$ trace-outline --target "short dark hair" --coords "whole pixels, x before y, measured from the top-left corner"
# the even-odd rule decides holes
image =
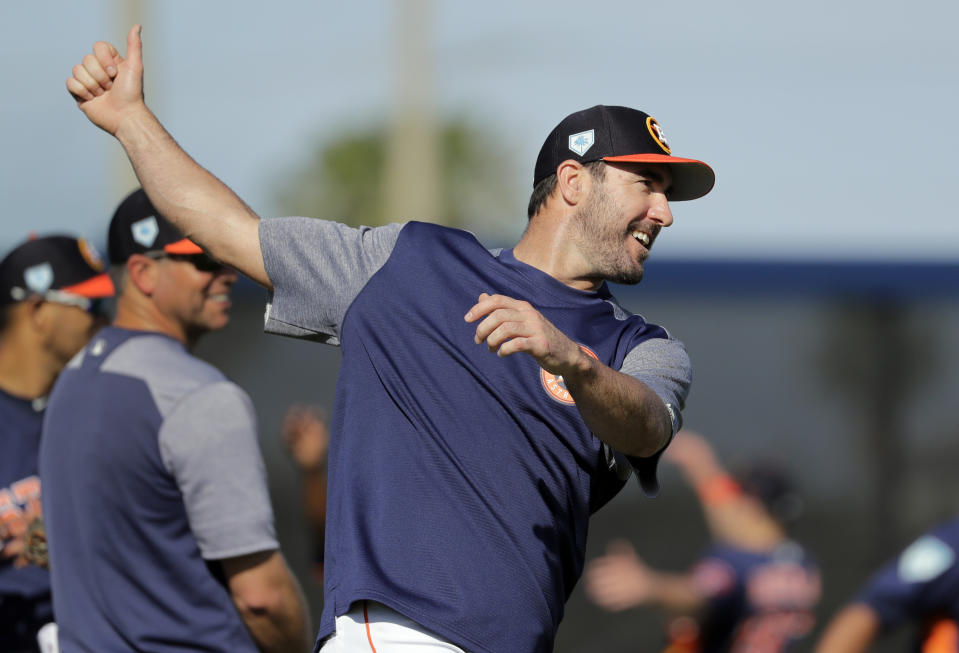
[[[119,263],[111,263],[109,268],[107,270],[114,287],[119,295],[121,290],[123,290],[123,286],[127,281],[127,261],[123,261]]]
[[[528,219],[531,219],[537,213],[554,191],[558,180],[555,173],[544,178],[537,183],[534,188],[529,201],[528,210]],[[600,182],[605,179],[606,165],[604,161],[600,160],[585,162],[584,166],[593,177]]]

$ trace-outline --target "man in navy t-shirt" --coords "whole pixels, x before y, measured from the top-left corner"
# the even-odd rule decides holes
[[[316,645],[326,651],[425,649],[506,653],[551,651],[567,598],[581,573],[589,515],[614,496],[634,468],[646,492],[656,492],[655,465],[678,426],[692,373],[684,346],[660,327],[622,309],[605,282],[638,283],[655,238],[673,222],[669,201],[700,198],[714,186],[713,170],[700,161],[674,157],[659,123],[646,113],[623,107],[597,106],[569,115],[548,135],[535,165],[527,231],[513,249],[490,251],[468,233],[416,221],[370,229],[305,218],[261,220],[236,195],[182,151],[143,103],[140,29],[129,33],[127,59],[102,42],[67,84],[84,113],[123,144],[146,191],[160,211],[215,255],[272,291],[266,330],[341,346],[343,353],[331,426],[324,608]]]
[[[0,263],[0,649],[9,653],[38,650],[38,632],[53,620],[49,574],[46,568],[38,460],[41,428],[46,399],[58,373],[103,323],[98,308],[100,298],[113,295],[113,287],[95,250],[83,239],[57,235],[31,239],[11,251]],[[46,626],[44,636],[52,629]]]
[[[910,544],[895,558],[879,569],[850,603],[840,611],[830,623],[817,646],[816,653],[861,653],[884,634],[900,625],[909,623],[920,627],[914,651],[918,653],[959,653],[959,519],[953,519],[936,526]]]

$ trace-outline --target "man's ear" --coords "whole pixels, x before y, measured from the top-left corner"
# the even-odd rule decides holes
[[[557,169],[557,188],[560,197],[567,205],[575,206],[584,201],[589,192],[592,179],[583,165],[575,160],[569,159],[562,162]]]
[[[132,254],[125,264],[127,275],[129,282],[143,294],[150,297],[156,290],[159,262],[141,254]]]
[[[20,303],[15,310],[22,311],[29,321],[34,330],[39,331],[43,331],[48,328],[50,319],[54,316],[51,311],[44,310],[47,302],[37,296],[29,296]]]

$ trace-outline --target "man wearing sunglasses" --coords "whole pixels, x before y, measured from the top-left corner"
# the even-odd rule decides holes
[[[153,650],[161,640],[167,650],[249,651],[306,651],[311,633],[302,595],[278,547],[253,407],[247,394],[213,367],[188,353],[202,334],[223,328],[229,322],[229,294],[238,274],[216,262],[157,213],[141,189],[121,202],[110,225],[109,248],[118,295],[114,324],[102,330],[70,365],[51,394],[41,454],[41,476],[50,488],[45,495],[54,600],[62,646],[78,650]]]
[[[49,576],[46,566],[38,462],[42,419],[48,393],[61,370],[103,324],[97,309],[102,298],[113,294],[113,286],[97,253],[84,240],[59,235],[31,239],[12,250],[0,263],[0,648],[15,653],[38,650],[38,632],[53,620]]]

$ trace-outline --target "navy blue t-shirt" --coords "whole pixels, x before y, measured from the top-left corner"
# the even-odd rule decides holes
[[[38,473],[38,457],[44,401],[18,398],[0,390],[0,486],[0,518],[10,530],[21,531],[26,527],[25,513],[32,504],[34,514],[40,512],[41,488]],[[36,631],[44,624],[53,620],[50,593],[49,572],[36,566],[14,567],[12,560],[0,559],[0,644],[14,648],[22,646],[36,647]]]
[[[274,290],[266,328],[279,333],[340,342],[343,352],[332,423],[326,551],[325,603],[318,640],[334,631],[334,619],[361,598],[379,601],[467,650],[493,653],[550,652],[566,601],[582,571],[589,516],[621,489],[630,466],[589,431],[559,377],[546,373],[526,354],[500,358],[472,340],[476,325],[464,322],[464,315],[482,293],[498,293],[529,302],[564,333],[612,369],[632,369],[678,411],[685,399],[689,372],[685,350],[661,328],[621,309],[604,286],[599,292],[578,291],[515,259],[509,250],[491,254],[466,232],[421,223],[359,231],[309,219],[263,220],[260,241]],[[646,487],[654,488],[654,460],[641,471]],[[344,295],[340,286],[356,284],[357,289]]]
[[[723,545],[713,547],[697,564],[693,571],[693,580],[699,594],[706,597],[706,605],[699,617],[699,652],[704,653],[724,653],[730,651],[752,651],[756,653],[783,653],[794,649],[796,643],[811,632],[814,625],[814,610],[821,596],[821,583],[818,568],[800,545],[788,541],[771,552],[756,552]]]
[[[920,645],[934,629],[948,622],[954,628],[959,620],[959,518],[939,525],[915,541],[896,558],[885,565],[875,574],[857,597],[857,601],[871,606],[877,613],[883,628],[888,629],[906,622],[920,624]],[[920,650],[918,643],[915,650]]]

